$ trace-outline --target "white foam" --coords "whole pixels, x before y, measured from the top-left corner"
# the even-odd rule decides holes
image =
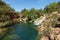
[[[34,23],[34,25],[39,25],[47,18],[45,16],[40,19],[39,17]]]

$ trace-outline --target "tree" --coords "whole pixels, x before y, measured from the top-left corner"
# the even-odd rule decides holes
[[[54,2],[50,4],[45,7],[44,10],[46,13],[50,13],[56,11],[57,11],[58,6],[56,2]]]
[[[16,12],[14,12],[16,11],[12,8],[6,3],[1,0],[0,1],[0,23],[2,21],[6,22],[4,21],[9,21],[14,19],[15,18],[19,18],[20,17],[18,13]],[[13,17],[13,15],[14,15],[14,16]]]
[[[60,14],[60,1],[56,4],[58,4],[58,10],[57,10]]]
[[[22,18],[26,18],[28,15],[28,10],[27,9],[23,9],[21,12],[22,16]]]
[[[7,12],[12,11],[16,11],[12,8],[7,4],[1,0],[0,1],[0,14],[5,14]]]

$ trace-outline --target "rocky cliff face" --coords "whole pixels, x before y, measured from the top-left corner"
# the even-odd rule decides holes
[[[60,40],[60,20],[59,22],[60,18],[59,19],[60,15],[60,14],[56,13],[58,12],[53,12],[53,13],[49,15],[46,19],[41,25],[37,27],[37,29],[39,33],[39,35],[38,40]]]

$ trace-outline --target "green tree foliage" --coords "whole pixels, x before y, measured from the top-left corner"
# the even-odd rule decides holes
[[[60,14],[60,0],[59,2],[55,2],[51,3],[44,8],[44,12],[49,13],[56,11],[58,11]]]
[[[14,12],[16,11],[12,8],[6,3],[1,0],[0,1],[0,22],[4,22],[13,20],[15,18],[19,18],[19,14],[16,12]]]
[[[56,4],[58,4],[58,10],[57,10],[60,14],[60,1]]]
[[[38,10],[37,10],[33,8],[29,9],[31,10],[24,9],[22,10],[20,15],[23,16],[20,18],[27,18],[26,22],[27,21],[30,22],[28,21],[33,21],[38,18],[43,14],[43,10],[42,9]]]
[[[50,4],[45,7],[44,10],[46,13],[50,13],[56,11],[57,11],[58,5],[56,2],[54,2]]]
[[[58,2],[53,2],[46,6],[43,10],[41,9],[38,10],[34,8],[29,9],[31,10],[23,9],[21,12],[22,18],[27,18],[28,21],[34,20],[33,21],[41,16],[41,15],[49,13],[47,14],[51,14],[51,13],[56,11],[60,12],[60,1]]]
[[[35,10],[36,9],[32,8],[29,10],[28,17],[28,21],[30,21],[34,19],[36,18],[34,18],[35,14],[35,12],[34,14]]]
[[[56,4],[58,4],[58,8],[60,8],[60,1]]]
[[[1,0],[0,1],[0,14],[5,14],[7,12],[12,11],[16,11],[12,8],[7,4]]]
[[[21,12],[22,14],[22,18],[24,18],[28,16],[28,10],[27,9],[23,9]]]

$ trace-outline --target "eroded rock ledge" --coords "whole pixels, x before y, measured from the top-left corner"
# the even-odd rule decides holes
[[[53,13],[49,15],[45,21],[40,25],[37,27],[38,33],[39,31],[38,40],[60,40],[60,20],[59,16],[60,18],[60,14],[56,13],[53,12]]]

